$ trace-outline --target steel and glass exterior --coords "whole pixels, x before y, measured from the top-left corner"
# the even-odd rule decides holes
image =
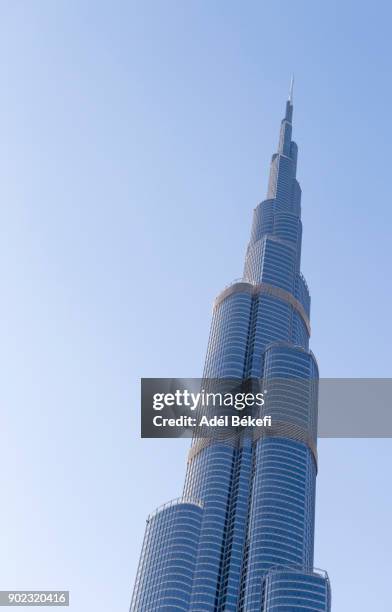
[[[162,506],[148,517],[141,556],[137,575],[131,609],[147,611],[162,610],[180,610],[185,612],[189,610],[195,565],[195,551],[198,546],[202,521],[203,509],[202,503],[190,499],[180,498]]]
[[[263,612],[307,612],[311,611],[318,612],[323,612],[330,609],[331,603],[331,598],[329,580],[327,574],[320,570],[313,570],[308,572],[304,572],[303,568],[288,568],[284,569],[276,568],[269,571],[263,581],[264,600],[262,608]]]
[[[268,390],[268,413],[272,415],[275,426],[269,435],[239,435],[227,440],[195,439],[190,450],[183,494],[184,499],[195,500],[182,511],[191,508],[195,515],[189,526],[189,538],[175,548],[177,527],[165,530],[158,525],[160,521],[171,521],[175,526],[180,503],[170,507],[170,513],[152,523],[149,519],[131,607],[131,611],[164,610],[188,610],[192,612],[269,612],[330,611],[330,589],[327,575],[313,570],[315,491],[317,468],[317,410],[318,370],[315,358],[309,349],[310,323],[310,297],[306,282],[300,271],[302,231],[301,214],[301,188],[296,178],[297,162],[297,146],[292,139],[293,103],[290,95],[281,124],[278,151],[272,156],[267,198],[255,208],[250,241],[246,253],[243,278],[226,287],[215,300],[204,373],[204,378],[262,379]],[[176,569],[184,554],[182,546],[193,546],[193,563],[185,564],[181,576],[182,593],[175,605],[166,603]],[[164,555],[170,549],[173,555],[171,568],[149,561]]]

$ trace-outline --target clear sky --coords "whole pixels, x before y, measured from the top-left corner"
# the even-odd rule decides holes
[[[72,612],[126,612],[147,516],[156,506],[181,494],[188,441],[139,440],[139,377],[201,375],[214,296],[241,272],[253,207],[265,196],[269,159],[276,146],[291,74],[295,72],[294,136],[300,149],[298,177],[303,188],[303,269],[312,293],[312,345],[323,376],[391,376],[391,141],[391,9],[388,2],[331,1],[327,3],[296,2],[172,1],[3,0],[0,4],[0,281],[1,506],[0,589],[70,589]],[[320,442],[315,564],[330,572],[334,612],[390,611],[392,440],[324,440]]]

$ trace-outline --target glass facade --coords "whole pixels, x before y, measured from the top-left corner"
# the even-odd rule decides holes
[[[131,605],[131,610],[141,610],[145,612],[159,610],[171,611],[176,610],[188,611],[189,607],[195,567],[195,552],[198,548],[203,511],[203,504],[194,501],[181,498],[164,505],[148,517],[144,540],[135,585],[134,593]]]
[[[263,581],[264,601],[263,612],[322,612],[330,609],[331,603],[330,587],[328,577],[326,573],[319,570],[305,572],[299,568],[286,568],[282,569],[274,569],[270,570]]]
[[[187,565],[182,594],[178,596],[185,608],[176,604],[172,609],[184,609],[194,612],[293,612],[303,610],[330,610],[330,590],[327,576],[313,570],[315,489],[317,469],[317,412],[318,370],[315,358],[309,349],[310,325],[310,297],[306,282],[300,271],[302,230],[301,215],[301,190],[296,177],[298,149],[291,137],[293,106],[289,98],[281,125],[278,150],[272,157],[267,198],[254,209],[250,241],[246,253],[243,278],[224,289],[215,301],[204,372],[204,378],[261,379],[268,391],[266,410],[275,425],[268,435],[251,436],[239,434],[227,440],[194,440],[189,454],[183,495],[185,499],[200,500],[200,505],[191,506],[198,519],[190,525],[187,546],[194,542],[192,567]],[[131,611],[165,610],[166,599],[182,550],[174,547],[176,527],[161,536],[161,527],[148,523]],[[149,559],[158,549],[171,551],[173,566],[152,570]],[[175,511],[171,510],[167,520],[176,521]]]

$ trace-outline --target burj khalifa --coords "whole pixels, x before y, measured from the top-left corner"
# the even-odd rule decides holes
[[[301,272],[301,188],[296,177],[298,148],[292,139],[293,91],[292,84],[281,124],[277,152],[272,155],[267,196],[254,210],[250,240],[246,252],[243,277],[226,287],[215,300],[204,372],[204,378],[261,379],[268,390],[268,407],[275,426],[269,434],[240,435],[229,439],[194,439],[189,454],[183,496],[160,507],[148,517],[145,535],[131,603],[131,612],[179,611],[202,612],[326,612],[331,610],[331,594],[328,574],[313,567],[314,543],[315,494],[317,468],[317,415],[318,369],[316,360],[309,348],[310,326],[310,297],[307,284]]]

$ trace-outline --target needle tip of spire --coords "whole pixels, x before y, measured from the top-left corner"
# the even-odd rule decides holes
[[[289,93],[289,95],[288,99],[291,104],[293,101],[293,97],[294,79],[294,73],[291,78]]]

